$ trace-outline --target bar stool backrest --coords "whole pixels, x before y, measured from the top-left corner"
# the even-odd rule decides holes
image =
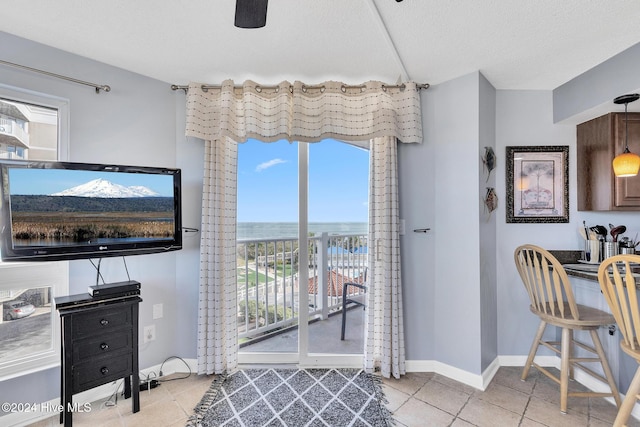
[[[598,280],[604,296],[623,336],[624,343],[629,348],[639,352],[638,356],[640,359],[640,347],[638,343],[638,334],[640,330],[640,313],[638,299],[638,293],[636,285],[636,278],[640,276],[640,255],[628,255],[618,255],[605,259],[600,265],[598,272]]]
[[[580,320],[579,312],[567,274],[560,262],[547,250],[532,244],[527,244],[518,247],[514,252],[515,264],[531,301],[531,307],[534,312],[564,319]]]

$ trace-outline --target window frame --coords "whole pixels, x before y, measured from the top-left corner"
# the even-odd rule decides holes
[[[58,110],[58,125],[57,132],[58,146],[57,144],[58,154],[57,159],[60,161],[68,161],[69,155],[69,148],[70,108],[68,99],[10,86],[0,83],[0,97],[8,100],[41,106]]]
[[[51,349],[35,352],[19,358],[0,363],[0,381],[51,368],[60,365],[60,326],[53,298],[68,294],[68,262],[64,262],[10,263],[0,263],[0,288],[5,289],[51,287],[51,310],[50,314],[51,336]]]
[[[50,349],[33,353],[16,359],[0,363],[0,381],[25,375],[35,372],[45,370],[60,365],[60,353],[61,343],[59,318],[55,309],[54,298],[69,294],[69,266],[67,261],[26,263],[26,262],[0,262],[0,289],[51,287],[51,308],[50,319],[52,344]],[[60,97],[6,85],[0,83],[0,98],[12,101],[45,107],[57,110],[57,160],[67,162],[69,155],[70,111],[69,100]]]

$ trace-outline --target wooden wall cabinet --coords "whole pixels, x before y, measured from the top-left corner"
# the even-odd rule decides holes
[[[578,211],[640,211],[640,174],[634,177],[616,178],[613,172],[612,165],[613,158],[624,151],[625,143],[625,126],[624,113],[610,113],[588,121],[577,126],[577,189]],[[640,113],[628,113],[628,144],[631,151],[640,155]]]

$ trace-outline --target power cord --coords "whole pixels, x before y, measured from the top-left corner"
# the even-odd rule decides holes
[[[191,376],[192,372],[188,364],[185,360],[180,357],[176,356],[171,356],[164,360],[161,365],[159,373],[159,376],[162,377],[163,373],[162,369],[165,363],[170,360],[174,359],[178,359],[184,363],[188,370],[188,374],[185,376],[167,379],[160,379],[157,381],[164,382],[171,381],[189,378]]]
[[[158,380],[153,378],[157,378],[157,376],[155,372],[151,371],[146,376],[146,378],[140,381],[140,391],[150,390],[160,385]],[[141,378],[144,375],[140,375]]]
[[[140,384],[140,391],[150,390],[159,386],[160,384],[158,380],[152,379],[153,380],[142,382]]]
[[[122,385],[124,381],[123,379],[120,383],[116,383],[116,388],[112,395],[103,403],[103,406],[111,407],[117,405],[117,397],[120,386],[121,385]]]
[[[139,372],[139,376],[145,379],[141,379],[140,384],[140,391],[150,390],[160,386],[162,382],[166,382],[171,381],[189,378],[191,376],[192,372],[188,364],[185,360],[180,357],[176,356],[172,356],[165,359],[162,363],[158,375],[153,371],[152,371],[145,375]],[[165,363],[173,359],[177,359],[183,362],[187,368],[188,372],[185,376],[181,376],[173,378],[162,379],[163,373],[163,368]]]

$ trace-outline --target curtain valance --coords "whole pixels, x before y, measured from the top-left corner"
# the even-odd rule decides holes
[[[400,88],[388,88],[383,82],[371,81],[358,86],[349,86],[340,82],[330,81],[317,85],[309,86],[297,81],[292,84],[285,81],[274,87],[265,88],[253,81],[245,81],[241,87],[235,87],[233,80],[225,80],[219,89],[203,90],[200,83],[190,83],[187,97],[186,135],[207,140],[216,140],[227,137],[240,143],[252,138],[271,143],[283,139],[291,141],[316,142],[326,138],[332,138],[345,141],[361,141],[384,136],[393,136],[405,143],[422,143],[422,121],[419,92],[415,83],[409,82]]]

